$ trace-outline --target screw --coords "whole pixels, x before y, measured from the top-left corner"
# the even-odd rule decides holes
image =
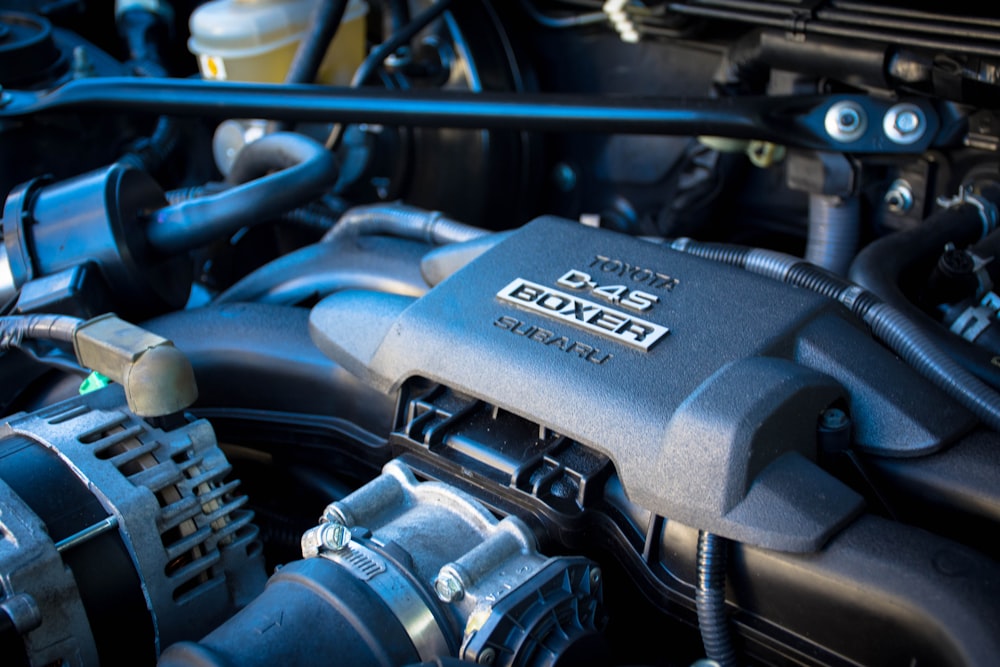
[[[338,522],[329,522],[321,525],[320,539],[322,546],[327,549],[333,551],[339,551],[345,548],[351,542],[351,534],[349,528]]]
[[[335,521],[331,521],[312,528],[305,532],[301,539],[301,548],[304,559],[319,556],[322,551],[339,551],[345,548],[351,541],[351,532],[345,525]]]
[[[900,179],[895,181],[891,184],[884,197],[883,201],[886,206],[887,210],[895,214],[906,214],[912,207],[914,202],[912,190],[909,184],[904,180]]]
[[[903,145],[911,144],[919,140],[925,134],[927,122],[923,112],[917,105],[909,103],[903,103],[892,106],[886,113],[883,119],[883,130],[885,134],[892,142]]]
[[[496,650],[490,647],[487,647],[477,656],[477,663],[481,665],[491,665],[495,662],[496,656]]]
[[[865,112],[863,108],[855,102],[847,100],[833,104],[828,110],[824,119],[824,127],[832,139],[839,142],[849,142],[858,139],[865,131],[867,124]]]
[[[464,595],[464,587],[460,579],[453,571],[442,568],[434,582],[434,589],[439,599],[443,602],[448,603],[462,599]]]
[[[831,408],[824,411],[821,416],[821,427],[830,430],[837,430],[846,427],[849,423],[848,417],[843,410],[836,408]]]

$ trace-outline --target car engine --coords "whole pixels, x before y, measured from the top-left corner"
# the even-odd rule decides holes
[[[705,0],[0,0],[0,378],[0,664],[37,666],[494,665],[498,666],[995,665],[1000,651],[1000,288],[1000,14],[989,3]]]

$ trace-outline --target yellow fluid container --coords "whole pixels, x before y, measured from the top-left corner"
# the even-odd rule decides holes
[[[197,57],[202,76],[207,79],[279,83],[283,81],[306,28],[313,9],[319,0],[213,0],[198,7],[191,15],[188,48]],[[350,0],[340,26],[319,70],[317,82],[346,86],[365,55],[365,21],[368,10],[365,0]]]

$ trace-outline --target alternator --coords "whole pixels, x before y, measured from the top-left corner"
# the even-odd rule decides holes
[[[317,655],[341,665],[403,665],[452,656],[488,665],[549,665],[578,663],[582,655],[592,660],[603,653],[602,571],[592,562],[582,557],[545,558],[538,551],[534,535],[522,521],[510,515],[499,522],[481,503],[454,487],[440,482],[418,482],[408,467],[396,460],[386,465],[381,476],[325,510],[320,525],[306,532],[302,539],[304,560],[285,565],[272,577],[265,592],[246,609],[197,644],[183,643],[166,651],[160,666],[219,665],[314,664]]]
[[[129,664],[153,664],[161,648],[178,640],[198,637],[242,607],[259,592],[266,577],[251,512],[241,509],[247,498],[236,494],[237,481],[223,481],[231,469],[206,421],[182,422],[170,431],[155,428],[127,410],[121,388],[115,385],[35,412],[11,417],[0,429],[0,608],[8,618],[0,620],[5,645],[24,649],[12,664],[104,665],[127,656]]]

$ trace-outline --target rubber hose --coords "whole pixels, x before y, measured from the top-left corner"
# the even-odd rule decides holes
[[[774,251],[716,244],[702,244],[686,239],[679,239],[671,245],[673,249],[706,258],[724,262],[822,295],[839,302],[867,324],[874,335],[908,363],[920,374],[972,412],[993,430],[1000,431],[1000,395],[956,362],[929,337],[924,329],[891,304],[883,302],[871,292],[797,258]]]
[[[385,41],[371,51],[356,71],[351,82],[351,87],[357,87],[363,85],[382,63],[387,58],[401,47],[407,44],[420,32],[447,10],[452,0],[439,0],[438,2],[426,8],[402,29],[394,33]]]
[[[137,141],[133,149],[119,159],[119,162],[147,172],[152,172],[161,167],[178,144],[180,133],[176,122],[172,117],[160,116],[150,137]]]
[[[280,221],[289,225],[324,233],[331,230],[339,216],[309,205],[286,212],[280,217]],[[220,192],[228,188],[227,184],[221,183],[210,183],[205,185],[168,191],[164,194],[168,203],[172,205]]]
[[[735,650],[733,646],[725,606],[726,554],[727,544],[725,538],[700,530],[698,542],[696,606],[700,633],[707,658],[714,661],[721,667],[735,667],[737,663]]]
[[[390,235],[424,242],[434,245],[441,245],[468,241],[488,235],[489,231],[452,220],[435,211],[429,211],[396,203],[356,207],[346,211],[335,226],[323,237],[323,241],[333,243],[368,235]]]
[[[895,233],[873,242],[860,252],[852,264],[848,274],[850,280],[868,290],[924,327],[928,336],[972,374],[996,389],[1000,389],[1000,369],[992,363],[993,353],[941,328],[939,323],[911,303],[901,288],[901,283],[915,268],[924,267],[930,271],[945,245],[950,242],[961,248],[983,237],[984,227],[981,211],[975,206],[966,204],[939,210],[927,218],[924,224],[914,229]]]
[[[338,170],[335,158],[319,143],[307,137],[292,133],[274,133],[245,146],[237,157],[227,180],[241,183],[222,192],[168,206],[155,212],[146,228],[148,243],[161,252],[174,253],[197,247],[233,233],[241,228],[269,220],[318,198],[336,182]],[[281,170],[268,174],[273,169]]]
[[[306,84],[314,82],[327,50],[341,23],[348,5],[348,0],[319,0],[309,18],[309,27],[296,52],[285,78],[285,83],[294,84]]]
[[[117,20],[118,30],[128,49],[129,61],[135,74],[142,77],[167,77],[168,73],[163,64],[163,54],[170,29],[164,14],[134,6],[120,15]],[[166,116],[160,116],[151,136],[138,142],[133,150],[121,158],[121,162],[149,172],[159,169],[177,146],[180,134],[175,120]]]
[[[284,79],[285,84],[309,84],[314,83],[328,48],[339,28],[350,0],[320,0],[315,6],[309,18],[307,31],[300,42]],[[268,126],[270,133],[292,129],[293,124],[286,121],[272,121]]]
[[[857,250],[859,233],[860,216],[860,206],[857,198],[843,198],[812,194],[809,199],[809,212],[807,246],[805,260],[839,275],[846,275]]]

